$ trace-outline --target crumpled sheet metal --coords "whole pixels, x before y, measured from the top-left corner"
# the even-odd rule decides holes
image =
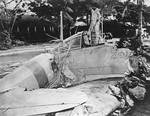
[[[94,98],[94,96],[90,96],[87,102],[84,104],[76,107],[72,110],[65,111],[56,113],[56,116],[106,116],[110,114],[111,112],[115,111],[116,108],[120,107],[121,103],[113,96],[108,94],[100,94],[96,95]]]

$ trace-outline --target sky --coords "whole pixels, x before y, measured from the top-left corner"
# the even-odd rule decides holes
[[[149,6],[150,6],[150,0],[145,0],[145,4]]]
[[[149,6],[150,6],[150,0],[145,0],[145,4]]]

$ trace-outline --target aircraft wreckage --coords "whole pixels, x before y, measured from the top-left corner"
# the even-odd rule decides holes
[[[89,39],[88,35],[91,30],[97,30],[100,26],[92,26],[94,25],[98,25],[99,21],[95,22],[91,22],[90,31],[86,32],[80,32],[68,38],[63,41],[57,46],[51,50],[50,49],[48,53],[44,53],[33,58],[27,62],[22,66],[18,68],[11,73],[0,79],[0,116],[41,116],[105,116],[109,115],[116,116],[118,111],[127,110],[133,106],[134,102],[130,95],[131,93],[134,97],[139,95],[139,93],[135,93],[134,89],[142,90],[142,96],[139,98],[142,99],[146,91],[144,85],[139,78],[134,77],[134,82],[130,73],[127,74],[130,79],[125,79],[121,82],[114,85],[110,85],[107,92],[103,93],[99,92],[100,89],[98,84],[90,84],[95,80],[104,79],[118,77],[123,77],[125,76],[124,72],[128,70],[128,64],[132,62],[128,59],[132,53],[129,49],[125,48],[116,48],[115,45],[110,44],[103,39],[97,31],[93,34],[96,36]],[[92,13],[96,13],[96,16],[100,19],[99,9],[97,9]],[[96,91],[91,91],[91,86],[98,88]],[[86,86],[80,87],[78,86],[86,82]],[[135,69],[131,67],[137,67],[131,65],[130,70]]]

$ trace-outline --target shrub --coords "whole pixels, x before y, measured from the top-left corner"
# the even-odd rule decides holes
[[[0,50],[5,50],[11,48],[11,45],[12,41],[10,35],[10,33],[5,30],[1,32],[0,33]]]

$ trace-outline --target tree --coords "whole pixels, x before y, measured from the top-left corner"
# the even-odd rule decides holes
[[[118,15],[118,20],[124,22],[130,22],[134,24],[134,25],[138,25],[140,21],[139,22],[140,16],[140,12],[143,12],[143,23],[145,22],[149,22],[149,14],[148,7],[144,5],[142,4],[144,4],[144,0],[133,0],[138,3],[136,4],[131,2],[131,0],[127,0],[127,1],[123,3],[118,6],[115,6],[116,11],[117,9]]]
[[[102,13],[107,17],[108,15],[112,14],[116,15],[117,21],[122,23],[125,24],[126,22],[130,22],[132,25],[137,26],[139,21],[138,22],[139,12],[139,8],[140,6],[130,2],[130,0],[126,0],[128,1],[122,3],[117,0],[44,0],[46,1],[40,0],[36,0],[28,4],[31,11],[36,13],[39,17],[54,23],[57,27],[59,31],[60,21],[60,11],[63,11],[64,19],[64,30],[68,30],[69,32],[70,27],[74,24],[78,16],[79,17],[90,15],[92,7],[93,8],[100,8]],[[145,21],[149,21],[149,18],[145,9],[143,12]],[[139,2],[142,1],[143,3],[143,0],[138,0]],[[145,5],[143,8],[147,8]]]
[[[15,0],[1,0],[0,3],[0,10],[1,8],[0,13],[0,49],[7,49],[11,47],[12,39],[12,32],[13,28],[17,15],[18,15],[22,12],[21,11],[19,8],[20,3],[21,5],[22,0],[17,1]],[[16,4],[13,8],[14,9],[9,9],[9,7],[8,6],[13,2],[17,3]]]
[[[40,0],[36,0],[28,4],[29,8],[32,12],[36,13],[39,18],[49,21],[56,25],[56,26],[58,29],[59,31],[60,17],[60,11],[63,11],[64,19],[64,27],[70,23],[67,22],[72,22],[73,19],[72,18],[69,13],[73,11],[72,10],[69,6],[68,8],[68,2],[64,0],[50,0],[44,1]]]
[[[39,18],[43,18],[52,22],[56,25],[57,25],[59,31],[60,21],[60,11],[63,11],[64,21],[64,30],[68,30],[69,32],[70,27],[72,27],[76,21],[77,17],[79,17],[81,18],[86,16],[88,19],[88,15],[92,14],[91,13],[91,9],[94,8],[98,8],[106,6],[105,4],[110,4],[118,0],[99,0],[98,2],[94,0],[44,0],[46,1],[39,0],[35,0],[29,4],[29,9],[37,14]],[[82,22],[83,20],[86,24],[88,22],[87,19],[82,19]]]

